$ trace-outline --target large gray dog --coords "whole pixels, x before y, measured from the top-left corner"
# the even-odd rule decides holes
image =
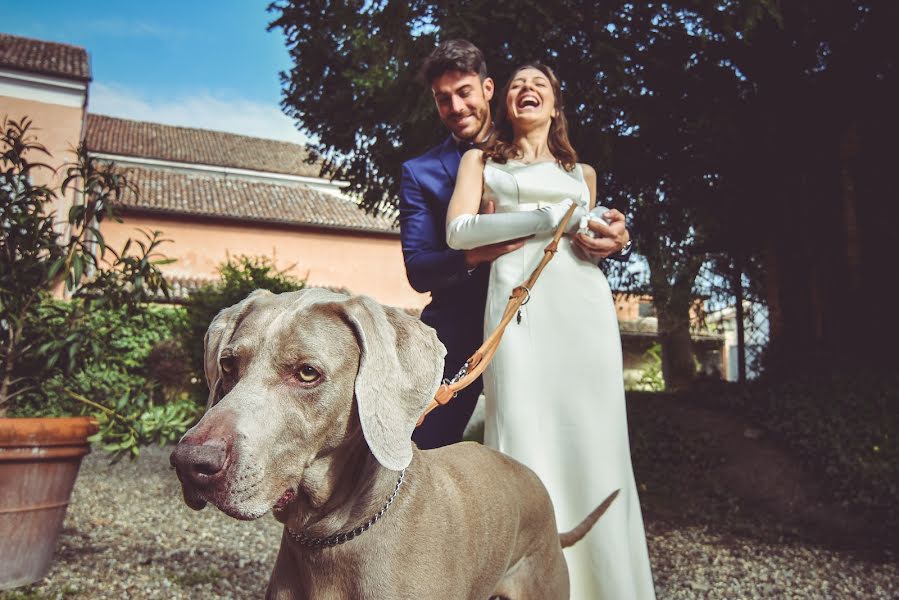
[[[209,501],[233,518],[256,519],[270,510],[285,527],[266,597],[274,599],[486,599],[490,597],[543,600],[568,598],[568,574],[561,548],[581,538],[604,510],[602,506],[560,541],[549,496],[536,475],[524,466],[479,444],[464,443],[433,451],[420,451],[409,441],[417,420],[439,385],[445,351],[432,329],[399,310],[386,308],[366,297],[349,297],[317,288],[276,295],[261,290],[219,313],[209,327],[205,342],[205,372],[211,395],[202,420],[185,435],[172,455],[187,505],[199,510]]]

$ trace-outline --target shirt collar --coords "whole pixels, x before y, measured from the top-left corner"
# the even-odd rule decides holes
[[[461,154],[470,149],[475,148],[481,148],[494,137],[495,133],[494,125],[492,122],[485,137],[480,142],[475,142],[468,140],[464,140],[458,137],[454,134],[450,134]]]

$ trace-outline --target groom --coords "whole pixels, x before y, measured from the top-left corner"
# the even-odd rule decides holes
[[[422,310],[421,321],[434,328],[447,350],[444,377],[451,378],[483,341],[483,322],[490,262],[499,256],[522,247],[524,240],[515,240],[462,251],[448,248],[445,238],[445,220],[461,156],[466,150],[489,141],[493,133],[490,103],[494,93],[494,81],[488,77],[483,53],[466,40],[450,40],[441,43],[426,59],[421,72],[424,83],[430,87],[441,120],[451,134],[445,141],[403,165],[400,193],[400,216],[401,238],[407,276],[412,287],[419,292],[431,292],[432,301]],[[421,449],[437,448],[460,441],[483,386],[479,378],[445,405],[434,410],[413,434],[413,439]],[[613,209],[607,215],[612,224],[589,223],[597,238],[577,235],[575,241],[583,251],[598,259],[621,255],[629,240],[624,215]]]

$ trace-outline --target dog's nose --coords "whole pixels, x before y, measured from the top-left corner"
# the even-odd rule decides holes
[[[227,451],[224,442],[220,440],[209,440],[200,445],[180,442],[170,456],[170,462],[182,477],[187,477],[191,483],[201,485],[207,483],[209,479],[221,471],[226,461]]]

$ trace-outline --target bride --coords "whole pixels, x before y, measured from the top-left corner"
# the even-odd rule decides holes
[[[529,466],[544,482],[554,503],[559,530],[571,529],[615,489],[622,492],[584,540],[565,551],[570,573],[572,600],[655,598],[640,507],[631,464],[625,408],[620,337],[610,288],[602,272],[564,235],[554,260],[547,266],[518,316],[509,324],[493,361],[484,374],[486,402],[485,443]],[[540,260],[544,249],[571,202],[579,204],[570,234],[577,228],[578,219],[596,204],[596,173],[591,167],[577,163],[577,155],[569,143],[558,79],[547,66],[536,64],[519,67],[505,87],[497,117],[497,141],[485,150],[469,150],[462,158],[447,216],[447,243],[455,249],[465,249],[531,235],[523,247],[492,262],[485,319],[485,333],[491,332],[500,321],[513,288],[525,281]],[[493,203],[496,213],[477,215],[482,204]]]

